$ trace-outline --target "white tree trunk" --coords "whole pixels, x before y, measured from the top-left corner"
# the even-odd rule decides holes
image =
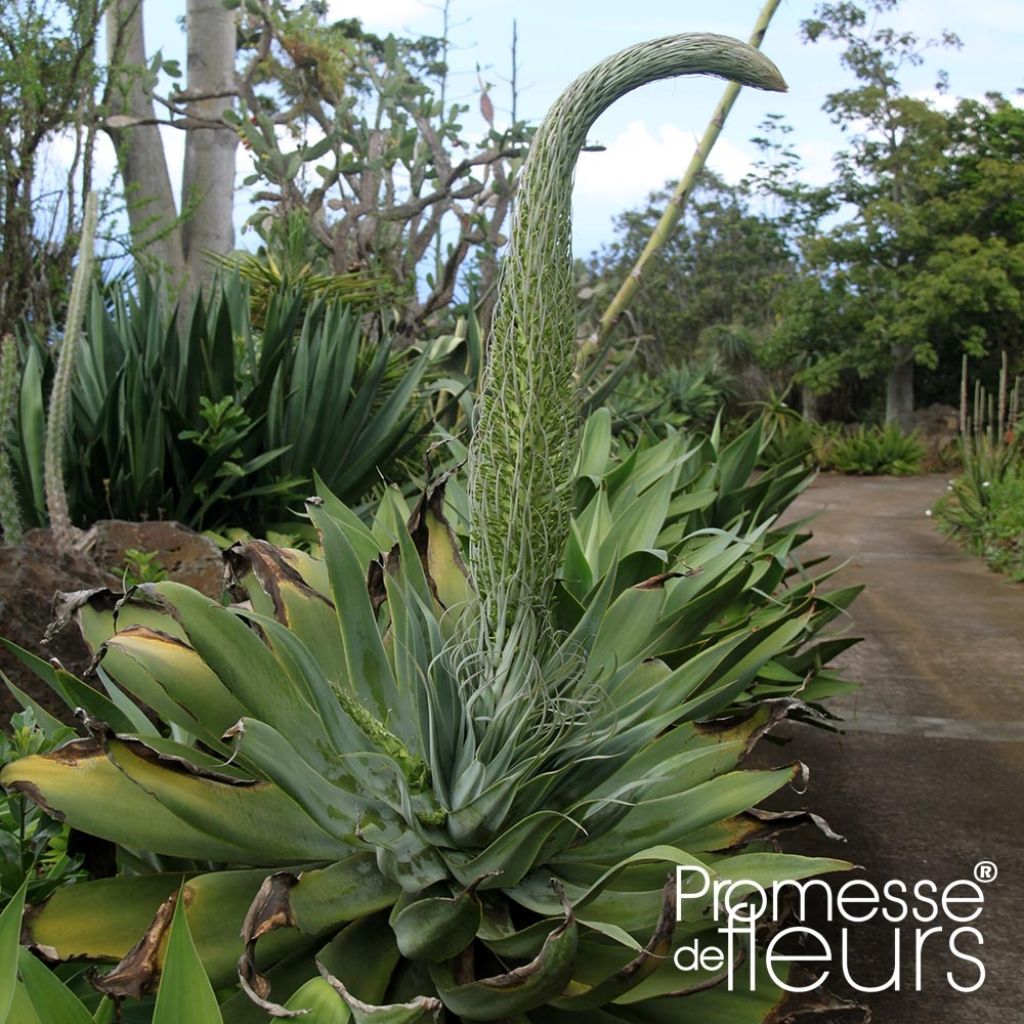
[[[151,270],[162,265],[172,281],[181,282],[185,274],[185,262],[179,222],[159,128],[154,124],[138,124],[109,130],[117,152],[124,186],[129,223],[136,259],[144,269]],[[110,116],[152,121],[155,115],[153,100],[142,84],[146,58],[142,16],[143,0],[112,0],[106,15],[108,62],[111,71]]]
[[[819,395],[814,392],[811,388],[805,384],[801,386],[801,408],[802,414],[805,420],[812,423],[816,423],[820,421],[819,404]]]
[[[191,287],[195,288],[211,280],[213,269],[205,254],[229,252],[234,246],[233,204],[235,159],[238,137],[233,128],[226,126],[219,128],[194,127],[188,131],[183,172],[182,202],[183,208],[183,251]],[[223,0],[187,0],[187,90],[189,95],[211,97],[190,102],[188,110],[192,117],[212,121],[219,120],[224,110],[233,105],[232,91],[235,85],[236,27],[235,12],[225,7]]]

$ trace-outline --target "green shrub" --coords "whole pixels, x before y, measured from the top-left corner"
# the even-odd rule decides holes
[[[236,278],[226,281],[207,306],[198,302],[185,330],[162,288],[143,280],[134,296],[123,287],[93,292],[74,375],[72,411],[66,433],[66,484],[73,523],[83,526],[99,518],[174,519],[194,528],[217,528],[240,522],[257,529],[286,518],[312,489],[314,472],[346,500],[357,504],[402,462],[430,421],[425,380],[434,358],[429,352],[394,351],[388,342],[375,343],[363,333],[361,318],[343,304],[323,299],[308,301],[298,292],[278,291],[269,298],[259,330],[252,323],[246,287]],[[29,525],[45,525],[42,449],[45,398],[53,379],[53,347],[37,335],[25,346],[13,459],[24,515]]]
[[[670,431],[691,428],[710,428],[720,410],[735,391],[735,382],[731,374],[714,359],[679,364],[655,374],[637,371],[626,374],[606,403],[613,413],[616,432],[636,436],[642,433],[655,437],[664,437]]]
[[[777,418],[770,422],[763,413],[760,421],[768,427],[766,440],[759,457],[759,464],[768,467],[793,462],[808,466],[815,465],[815,447],[820,441],[822,426],[809,422],[795,412],[787,416]]]
[[[837,434],[816,448],[815,454],[819,467],[853,475],[911,475],[921,472],[925,452],[916,434],[905,435],[896,424],[888,424],[882,427],[859,426],[850,433]]]
[[[1018,473],[993,483],[991,489],[991,516],[981,531],[979,547],[979,552],[994,570],[1007,574],[1017,581],[1024,582],[1024,474]]]
[[[848,869],[846,862],[773,853],[767,845],[780,823],[746,809],[800,777],[802,765],[747,771],[742,762],[757,739],[786,716],[815,721],[823,701],[852,689],[827,664],[857,640],[827,634],[859,592],[798,571],[790,553],[808,538],[800,523],[774,524],[812,475],[798,466],[751,475],[761,441],[759,423],[726,444],[718,431],[697,442],[681,434],[633,446],[614,439],[606,409],[585,425],[574,481],[574,512],[552,604],[561,644],[546,664],[533,661],[536,643],[495,682],[483,682],[457,631],[478,606],[457,539],[447,527],[465,516],[466,497],[456,478],[427,492],[411,513],[394,487],[368,526],[328,493],[308,507],[325,543],[314,557],[253,541],[234,548],[228,561],[247,602],[227,609],[176,583],[152,583],[127,596],[115,621],[96,595],[85,597],[74,618],[99,660],[105,690],[48,673],[62,697],[85,706],[90,735],[79,738],[76,756],[29,756],[6,768],[2,782],[59,810],[74,827],[115,842],[127,871],[60,892],[26,920],[26,939],[51,945],[54,957],[123,961],[95,983],[125,1000],[126,1020],[164,1024],[148,994],[138,1003],[136,940],[149,933],[171,990],[172,940],[163,945],[175,893],[196,941],[194,984],[201,985],[200,961],[222,1003],[207,1016],[167,1019],[232,1024],[262,1020],[236,982],[290,1009],[305,1005],[317,964],[343,998],[404,1005],[405,1016],[387,1018],[379,1008],[352,1019],[416,1021],[446,1000],[449,1020],[591,1020],[593,1002],[621,989],[642,1006],[671,992],[673,1019],[759,1024],[779,994],[760,973],[756,998],[679,974],[669,955],[645,956],[640,970],[622,974],[660,923],[678,944],[697,941],[712,924],[706,914],[676,923],[669,877],[676,864],[708,865],[715,878],[733,882],[753,869],[762,883]],[[478,976],[499,982],[452,985],[453,950],[472,957]],[[319,985],[328,1020],[347,1020],[340,996]],[[538,979],[522,998],[510,981],[525,973]],[[14,651],[46,677],[47,663]],[[147,703],[164,736],[134,703]]]
[[[17,890],[25,883],[28,901],[34,904],[43,901],[59,887],[85,878],[81,858],[73,856],[68,851],[69,828],[59,820],[47,814],[43,808],[19,792],[0,793],[0,905],[6,905]],[[0,765],[7,765],[23,757],[46,754],[74,737],[74,731],[39,711],[38,716],[45,728],[41,728],[35,711],[28,709],[12,715],[9,729],[0,734]]]
[[[1019,441],[994,440],[981,435],[959,443],[962,473],[950,482],[947,494],[935,505],[935,514],[942,530],[964,541],[970,551],[983,557],[994,570],[1007,574],[1014,579],[1024,581],[1024,462]]]

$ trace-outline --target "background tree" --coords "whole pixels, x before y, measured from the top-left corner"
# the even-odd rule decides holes
[[[219,0],[187,0],[185,18],[187,41],[187,77],[185,90],[175,88],[165,97],[156,92],[160,70],[176,76],[180,73],[175,63],[148,57],[143,31],[143,0],[111,0],[106,11],[109,78],[105,104],[108,114],[105,124],[117,150],[134,253],[144,270],[162,267],[189,292],[209,280],[214,272],[206,254],[229,251],[233,245],[234,166],[238,135],[223,117],[237,91],[235,80],[236,12]],[[167,158],[159,130],[161,123],[186,131],[180,211],[175,204]]]
[[[804,164],[789,140],[793,130],[782,115],[769,113],[759,127],[760,134],[751,140],[759,152],[752,169],[744,179],[743,186],[762,213],[785,238],[793,266],[775,294],[771,314],[771,327],[759,353],[765,366],[782,373],[783,389],[788,398],[791,384],[798,384],[801,411],[808,420],[819,419],[819,394],[836,389],[841,368],[831,356],[848,348],[850,339],[844,336],[846,325],[836,309],[830,309],[821,281],[809,272],[806,250],[821,235],[823,222],[836,213],[839,204],[828,187],[810,186],[804,179]],[[813,336],[813,351],[808,351],[800,342]]]
[[[747,187],[730,185],[710,171],[705,171],[680,224],[647,269],[644,286],[635,296],[629,310],[636,331],[646,339],[641,351],[643,361],[652,366],[679,362],[695,355],[702,346],[746,337],[755,345],[770,334],[777,296],[794,271],[794,258],[783,224],[753,210]],[[671,195],[671,185],[652,194],[641,208],[621,213],[614,221],[615,239],[590,257],[583,269],[587,277],[614,289],[632,268]]]
[[[1024,186],[1024,113],[999,95],[982,101],[964,100],[946,114],[919,100],[903,100],[899,123],[908,153],[900,155],[900,204],[882,189],[872,193],[847,161],[836,194],[843,198],[863,189],[852,217],[823,232],[805,224],[799,239],[800,269],[779,299],[777,324],[766,353],[769,360],[792,371],[808,395],[831,393],[832,412],[849,414],[872,404],[871,389],[879,379],[886,381],[884,417],[910,427],[915,397],[925,403],[956,401],[962,354],[970,354],[978,372],[996,376],[1000,351],[1008,351],[1019,369],[1022,347],[1024,276],[1020,195]],[[908,353],[909,363],[895,358]]]
[[[14,332],[21,321],[49,322],[51,315],[60,315],[67,293],[84,196],[92,187],[92,152],[95,138],[94,97],[99,78],[94,44],[102,14],[102,0],[6,0],[0,6],[0,337]],[[59,137],[70,142],[71,162],[56,175],[46,176],[47,151]]]
[[[858,309],[865,317],[859,324],[858,369],[864,376],[882,371],[886,376],[886,420],[909,426],[914,406],[914,363],[932,361],[930,349],[913,324],[898,316],[907,291],[926,258],[929,231],[922,212],[937,191],[944,161],[945,118],[926,101],[907,96],[899,79],[903,70],[923,64],[925,50],[938,45],[959,47],[959,39],[948,31],[938,40],[923,41],[915,34],[877,26],[875,18],[896,8],[899,0],[871,0],[863,6],[845,0],[818,5],[813,18],[802,23],[803,38],[811,44],[825,38],[844,44],[841,62],[858,80],[854,87],[828,94],[823,108],[845,132],[854,126],[849,145],[836,156],[837,176],[832,188],[836,198],[852,210],[852,216],[816,242],[807,254],[814,270],[827,279],[823,287],[835,298],[837,293],[849,299],[843,315],[851,318]],[[938,73],[937,88],[945,89],[945,74]]]
[[[364,31],[355,20],[326,23],[322,3],[305,3],[295,10],[279,0],[246,3],[242,20],[241,108],[235,122],[254,160],[255,172],[246,183],[260,188],[255,197],[262,205],[253,220],[287,219],[299,212],[307,221],[327,268],[336,274],[368,268],[387,277],[399,295],[399,331],[411,336],[451,303],[464,268],[473,263],[480,292],[493,289],[503,231],[527,132],[522,122],[500,131],[487,85],[481,81],[480,109],[488,127],[482,140],[467,140],[461,122],[467,106],[445,101],[447,41],[443,38],[383,38]]]

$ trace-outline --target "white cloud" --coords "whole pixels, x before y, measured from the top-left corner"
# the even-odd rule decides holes
[[[408,27],[414,30],[427,31],[430,26],[424,26],[425,19],[440,26],[440,14],[437,5],[427,3],[422,0],[332,0],[328,8],[328,16],[332,19],[358,18],[368,30],[376,32],[387,31],[399,32]]]
[[[961,99],[969,99],[981,102],[986,99],[985,94],[979,92],[954,95],[950,92],[941,92],[933,87],[916,90],[910,94],[913,98],[929,102],[938,110],[947,113],[954,111]],[[1006,96],[1010,103],[1018,107],[1024,107],[1024,95],[1018,92]]]
[[[434,35],[440,35],[442,30],[443,0],[330,0],[328,7],[328,19],[339,19],[357,18],[370,32],[383,33],[389,32]],[[484,9],[501,5],[501,0],[456,0],[452,3],[450,27],[460,46],[466,42],[466,26],[472,23],[473,17]]]
[[[697,137],[668,123],[652,126],[640,120],[633,120],[609,142],[604,152],[582,154],[577,167],[575,194],[578,202],[599,202],[608,206],[608,212],[613,213],[642,200],[650,192],[682,177],[696,148]],[[726,139],[720,139],[711,155],[709,166],[729,181],[738,181],[751,167],[751,160],[744,151]]]
[[[807,139],[794,143],[793,148],[802,162],[802,170],[799,176],[801,180],[811,185],[820,186],[829,183],[833,178],[836,146],[833,142],[823,140]]]

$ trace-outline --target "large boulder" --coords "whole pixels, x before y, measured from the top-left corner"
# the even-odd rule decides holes
[[[222,555],[214,542],[176,523],[160,522],[134,523],[116,520],[98,522],[83,536],[73,552],[59,552],[49,530],[30,530],[19,547],[0,545],[0,635],[42,658],[59,660],[68,670],[80,676],[89,668],[91,656],[73,623],[42,642],[53,615],[55,595],[105,586],[120,591],[126,550],[153,552],[169,578],[192,586],[217,599],[223,591]],[[70,723],[70,712],[48,687],[7,650],[0,647],[0,671],[54,715]],[[0,686],[0,720],[4,724],[19,706],[5,687]]]
[[[75,629],[65,629],[44,646],[40,643],[51,618],[54,598],[57,592],[119,585],[115,577],[100,570],[90,558],[78,551],[58,552],[49,530],[30,530],[20,546],[0,546],[0,635],[45,659],[55,658],[76,675],[84,672],[91,660],[88,650]],[[0,649],[0,669],[15,684],[26,691],[46,709],[67,721],[69,716],[62,702],[6,649]],[[20,707],[4,686],[0,691],[0,713],[4,722]]]
[[[224,588],[224,573],[221,551],[212,540],[178,523],[162,521],[134,522],[119,520],[102,520],[95,523],[82,537],[80,547],[101,568],[115,574],[119,582],[122,576],[126,552],[132,550],[146,553],[155,552],[157,561],[170,579],[190,586],[218,600]]]

